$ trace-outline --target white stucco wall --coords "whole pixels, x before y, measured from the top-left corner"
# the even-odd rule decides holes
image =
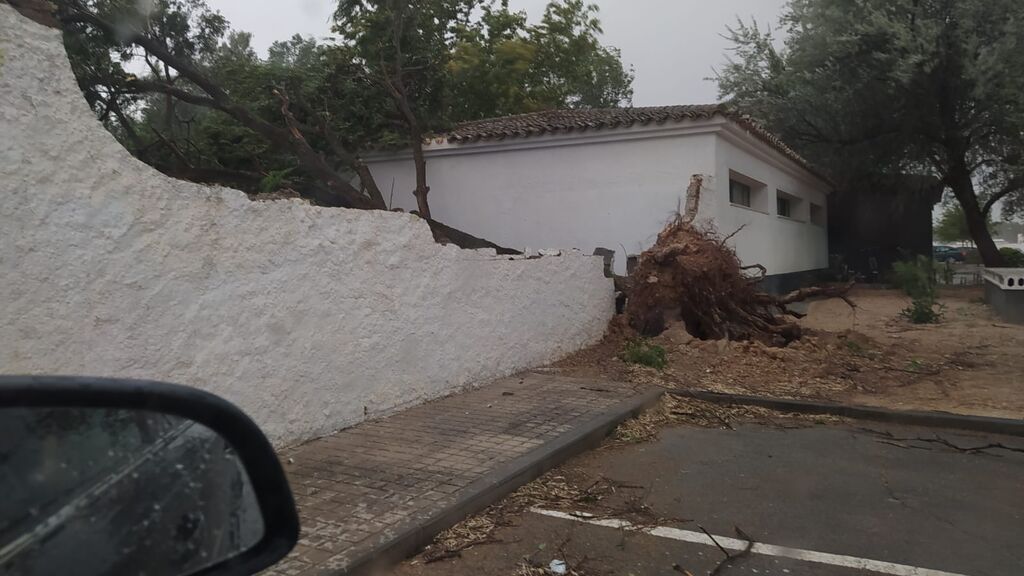
[[[748,265],[763,264],[771,275],[828,268],[828,244],[826,223],[817,224],[810,222],[810,204],[821,206],[827,223],[827,185],[813,177],[784,158],[766,150],[749,135],[729,132],[718,136],[716,157],[718,165],[713,187],[715,200],[715,222],[721,235],[727,235],[743,227],[730,242],[742,262]],[[737,173],[763,184],[763,189],[754,191],[751,209],[731,204],[729,196],[730,173]],[[777,215],[776,194],[780,190],[801,200],[795,204],[792,219]]]
[[[597,246],[616,251],[616,272],[625,273],[626,254],[638,254],[652,245],[660,231],[680,207],[692,174],[714,174],[714,136],[706,132],[691,135],[604,141],[599,133],[578,136],[529,138],[512,143],[466,145],[428,152],[428,178],[432,216],[463,230],[513,248],[573,247],[590,255]],[[394,181],[394,205],[406,209],[415,209],[413,164],[410,158],[370,161],[371,170],[387,198]]]
[[[773,275],[828,267],[826,227],[776,216],[775,188],[808,200],[800,204],[805,212],[811,200],[824,208],[827,185],[772,149],[723,118],[649,126],[468,144],[432,143],[427,149],[431,212],[436,218],[515,249],[571,246],[591,254],[596,246],[616,250],[615,271],[624,274],[627,256],[649,249],[664,226],[680,207],[692,174],[706,176],[699,218],[713,222],[724,235],[746,225],[733,241],[743,262],[764,264]],[[412,160],[407,154],[370,158],[371,170],[386,195],[394,185],[394,206],[410,210],[416,207],[411,191],[415,186]],[[728,199],[729,168],[769,185],[771,201],[755,211],[730,206]],[[747,143],[744,147],[729,143],[732,130],[738,132],[732,139]]]
[[[0,372],[79,374],[167,380],[208,389],[240,405],[279,445],[323,434],[371,416],[558,358],[600,338],[613,311],[611,280],[604,279],[600,259],[575,255],[518,261],[435,244],[426,225],[412,215],[319,208],[295,201],[254,203],[238,191],[171,180],[132,158],[95,120],[76,86],[57,31],[32,23],[0,2],[0,308]]]

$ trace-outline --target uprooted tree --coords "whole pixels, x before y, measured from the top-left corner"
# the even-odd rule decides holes
[[[681,320],[690,334],[701,339],[757,340],[772,345],[784,345],[802,336],[801,326],[794,321],[803,315],[789,309],[788,305],[817,296],[841,297],[852,305],[845,295],[853,284],[804,288],[782,296],[777,296],[760,291],[758,285],[767,270],[760,265],[743,266],[733,250],[727,243],[731,236],[721,237],[709,225],[701,226],[694,223],[698,210],[703,177],[695,174],[688,188],[685,210],[659,234],[654,246],[643,253],[627,287],[626,315],[631,326],[643,335],[652,336],[663,332],[668,321]],[[748,275],[747,270],[760,270],[760,275]]]

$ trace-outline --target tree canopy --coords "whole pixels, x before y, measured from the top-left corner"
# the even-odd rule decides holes
[[[955,201],[945,203],[939,218],[934,227],[934,237],[940,241],[949,243],[960,242],[968,242],[973,240],[962,208]],[[986,220],[986,227],[991,231],[994,225],[990,216]]]
[[[498,3],[482,0],[339,0],[334,29],[343,39],[339,48],[362,67],[365,77],[393,102],[396,124],[402,127],[398,139],[411,147],[416,176],[415,191],[419,213],[429,218],[427,174],[423,145],[424,135],[444,129],[455,122],[546,108],[612,106],[629,101],[632,76],[623,69],[617,51],[603,47],[596,37],[601,32],[596,5],[583,4],[583,0],[556,0],[549,3],[539,26],[527,26],[525,13],[509,11],[507,0]]]
[[[560,107],[612,106],[630,103],[632,76],[615,49],[601,45],[597,8],[580,0],[552,0],[538,24],[529,25],[525,13],[512,11],[504,0],[340,0],[335,15],[336,42],[297,37],[274,43],[263,58],[253,50],[249,33],[231,30],[226,20],[199,0],[155,0],[145,12],[135,0],[56,0],[72,66],[89,103],[106,125],[136,156],[170,175],[201,181],[224,183],[250,191],[290,188],[317,201],[346,206],[387,208],[360,156],[368,150],[420,145],[425,134],[441,131],[460,121]],[[424,173],[422,214],[429,217]]]
[[[829,170],[845,193],[856,189],[857,181],[870,174],[916,173],[937,175],[951,189],[963,211],[969,229],[986,265],[997,265],[1003,262],[984,223],[996,201],[1004,199],[1009,207],[1019,206],[1024,189],[1024,50],[1024,4],[1013,0],[790,0],[781,21],[786,37],[782,44],[754,23],[740,23],[729,31],[735,47],[733,60],[718,74],[720,93],[743,110],[760,118],[808,158]]]

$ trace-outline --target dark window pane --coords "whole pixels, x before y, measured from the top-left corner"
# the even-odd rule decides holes
[[[777,214],[786,217],[791,217],[791,205],[790,200],[782,197],[777,197]]]
[[[749,207],[751,206],[751,188],[750,186],[735,180],[730,180],[730,201],[731,203]]]

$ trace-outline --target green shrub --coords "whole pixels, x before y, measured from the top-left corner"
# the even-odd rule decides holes
[[[291,172],[293,171],[293,168],[278,170],[271,170],[259,181],[259,191],[262,193],[271,193],[277,191]]]
[[[934,298],[925,296],[914,298],[910,306],[901,311],[901,315],[914,324],[931,324],[936,323],[941,319],[943,306],[936,302]]]
[[[1008,267],[1024,267],[1024,252],[1010,247],[1003,247],[999,249],[999,251],[1003,257]]]
[[[934,264],[933,259],[920,255],[913,259],[894,262],[891,277],[891,283],[913,298],[926,298],[934,300],[936,286]]]
[[[901,315],[913,323],[918,324],[936,323],[941,319],[943,306],[937,302],[937,290],[934,263],[931,258],[919,255],[915,258],[893,263],[892,283],[912,298],[912,302],[910,306],[901,311]]]
[[[665,368],[668,363],[666,350],[662,347],[651,343],[647,340],[642,338],[628,340],[620,357],[625,362],[631,364],[637,364],[654,368],[660,370]]]

